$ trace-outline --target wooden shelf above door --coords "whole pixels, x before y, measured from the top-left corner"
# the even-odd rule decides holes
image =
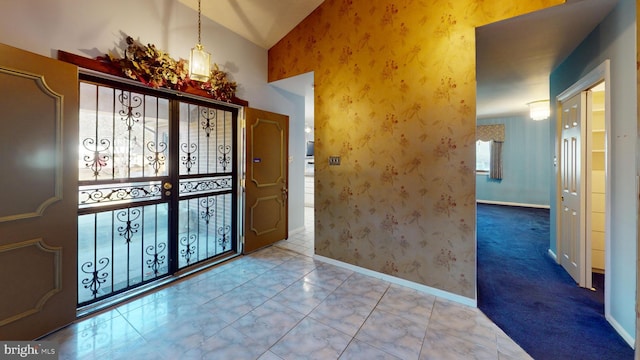
[[[88,58],[61,50],[58,50],[58,60],[59,60],[73,64],[79,67],[127,79],[120,70],[112,66],[105,62],[99,60]],[[180,91],[189,94],[214,99],[207,91],[196,87],[187,85],[184,89]],[[234,96],[229,103],[235,104],[240,106],[249,107],[249,102]]]

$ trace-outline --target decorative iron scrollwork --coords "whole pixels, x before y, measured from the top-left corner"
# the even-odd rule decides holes
[[[107,139],[102,139],[96,144],[96,139],[92,138],[87,138],[82,141],[83,147],[87,150],[93,154],[84,156],[85,165],[93,171],[93,175],[97,178],[99,175],[101,170],[107,165],[110,158],[108,151],[112,143]]]
[[[101,285],[106,282],[108,276],[107,272],[99,273],[102,271],[109,265],[110,261],[108,258],[104,257],[99,260],[95,266],[94,266],[93,262],[86,262],[81,266],[81,270],[85,273],[92,276],[81,281],[85,289],[89,289],[91,292],[93,297],[95,298],[100,289]],[[100,268],[96,267],[100,264]]]
[[[190,234],[188,238],[184,237],[180,239],[180,244],[184,246],[185,248],[180,250],[180,253],[183,258],[185,258],[187,265],[189,265],[191,260],[192,255],[195,253],[196,247],[197,246],[193,245],[196,241],[198,237],[194,234]]]
[[[137,108],[141,106],[143,102],[140,95],[133,95],[132,93],[128,92],[121,91],[118,97],[118,100],[123,107],[119,112],[121,119],[125,124],[127,126],[127,130],[131,130],[134,124],[138,122],[141,117],[142,116],[140,112],[135,110]]]
[[[192,193],[206,192],[208,191],[232,189],[232,177],[222,177],[224,178],[207,179],[203,179],[191,181],[181,181],[179,185],[180,187],[180,194],[182,195]]]
[[[181,149],[186,155],[181,156],[182,164],[186,166],[187,172],[187,173],[191,172],[191,168],[196,162],[197,157],[193,154],[195,154],[197,150],[197,144],[193,143],[189,145],[187,143],[183,143],[182,145],[181,143]]]
[[[130,244],[134,234],[138,232],[140,224],[135,222],[141,215],[140,209],[134,208],[132,209],[126,209],[117,213],[115,217],[126,225],[120,226],[117,228],[119,235],[125,239],[125,243]]]
[[[209,198],[204,198],[200,199],[200,206],[204,208],[205,209],[201,211],[201,217],[205,220],[206,224],[209,224],[211,218],[214,216],[215,212],[216,199],[212,197],[207,197]]]
[[[220,165],[222,165],[223,169],[223,171],[226,171],[227,167],[231,161],[231,157],[230,155],[232,147],[229,145],[220,145],[218,146],[218,150],[221,154],[223,154],[218,157]]]
[[[149,165],[151,165],[155,171],[155,175],[158,175],[159,170],[161,166],[165,164],[166,158],[164,154],[167,148],[167,144],[163,142],[157,144],[157,147],[155,142],[151,141],[147,143],[147,148],[152,154],[147,156],[147,160],[149,161]]]
[[[159,272],[160,265],[164,264],[166,257],[163,253],[166,248],[166,243],[161,243],[156,246],[150,244],[146,249],[146,254],[152,257],[152,258],[146,261],[147,266],[152,269],[155,276],[158,276]]]
[[[222,247],[223,251],[226,250],[227,244],[228,246],[230,242],[229,235],[231,229],[232,228],[228,225],[218,228],[217,232],[220,237],[218,240],[218,244]]]
[[[215,109],[207,108],[201,108],[201,116],[205,119],[201,122],[202,128],[205,132],[207,137],[210,137],[210,134],[214,127],[215,127],[214,122],[216,120],[217,114]]]
[[[79,205],[91,206],[88,204],[96,204],[129,200],[135,201],[152,199],[161,197],[162,193],[162,189],[160,183],[156,183],[146,184],[135,184],[128,187],[114,186],[121,184],[116,184],[112,187],[106,186],[91,188],[84,186],[80,188],[79,195]]]

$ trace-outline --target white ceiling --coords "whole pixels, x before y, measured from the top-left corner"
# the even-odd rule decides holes
[[[498,116],[526,112],[528,102],[549,98],[549,75],[603,19],[619,0],[567,0],[565,4],[478,28],[476,32],[477,38],[477,117]],[[204,0],[202,4],[202,14],[256,44],[266,49],[274,45],[318,6],[323,0]],[[303,96],[309,94],[314,77],[307,75],[279,81],[276,86]],[[188,6],[197,10],[197,0],[178,0]]]
[[[606,16],[616,4],[618,0],[568,0],[565,4],[478,28],[476,32],[477,46],[477,118],[526,112],[528,102],[549,98],[549,75]]]
[[[202,0],[201,5],[201,15],[209,18],[254,43],[266,49],[271,48],[322,3],[324,0]],[[198,5],[198,0],[178,0],[197,11]]]

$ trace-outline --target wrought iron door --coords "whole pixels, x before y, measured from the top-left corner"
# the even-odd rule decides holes
[[[237,208],[233,190],[235,182],[234,169],[236,163],[234,143],[237,113],[200,104],[179,102],[179,151],[178,232],[178,268],[182,268],[237,248],[233,241],[236,225],[234,214]]]
[[[236,155],[237,109],[217,103],[179,97],[173,94],[140,88],[127,88],[119,83],[103,82],[91,78],[80,81],[79,198],[78,234],[78,306],[84,306],[137,287],[207,260],[235,254],[237,250],[237,160]]]

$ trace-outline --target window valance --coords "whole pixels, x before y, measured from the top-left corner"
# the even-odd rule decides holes
[[[505,142],[505,124],[495,124],[493,125],[478,125],[476,133],[476,140],[489,141],[494,141]]]

